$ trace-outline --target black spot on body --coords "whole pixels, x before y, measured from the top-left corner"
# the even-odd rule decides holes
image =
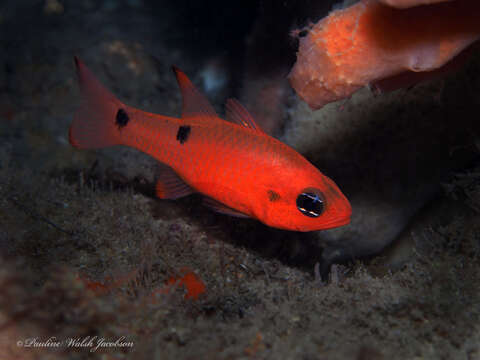
[[[119,130],[126,126],[130,120],[128,115],[124,109],[120,108],[117,113],[115,122],[119,129]]]
[[[269,201],[273,202],[278,201],[281,197],[278,193],[272,190],[268,190],[267,193],[268,193]]]
[[[187,125],[188,126],[180,126],[177,133],[176,138],[176,140],[180,142],[180,144],[184,144],[188,139],[191,131],[191,127]]]

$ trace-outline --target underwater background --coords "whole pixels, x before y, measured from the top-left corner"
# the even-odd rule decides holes
[[[333,10],[349,5],[328,1],[263,1],[221,2],[217,1],[89,0],[2,0],[0,4],[0,359],[387,359],[480,359],[480,140],[480,54],[476,46],[457,70],[396,91],[377,94],[365,87],[350,97],[313,111],[297,96],[288,79],[301,41],[316,22]],[[68,129],[81,100],[72,57],[79,56],[106,87],[128,105],[167,116],[181,116],[181,96],[170,66],[178,65],[205,94],[222,117],[226,98],[239,98],[265,131],[293,147],[338,184],[353,206],[352,224],[336,229],[305,234],[272,229],[252,219],[240,219],[217,214],[202,206],[198,194],[174,201],[155,198],[156,160],[125,146],[90,151],[74,149],[68,142]],[[317,264],[330,260],[335,263],[328,283],[320,281]]]

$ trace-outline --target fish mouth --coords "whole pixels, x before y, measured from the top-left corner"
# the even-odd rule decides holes
[[[330,229],[342,226],[349,224],[351,220],[352,208],[350,203],[345,196],[333,181],[325,175],[323,180],[326,190],[327,198],[331,199],[332,206],[326,210],[330,212],[329,219],[321,224],[321,230],[326,229]]]
[[[349,215],[344,217],[335,219],[335,220],[324,223],[321,226],[321,230],[331,229],[349,224],[351,220],[351,216]]]
[[[351,216],[350,214],[335,218],[332,220],[321,223],[316,223],[318,224],[314,227],[306,228],[302,226],[298,226],[294,227],[294,231],[307,232],[316,231],[327,230],[343,226],[349,224],[351,220]],[[292,228],[284,228],[288,230],[292,230]]]
[[[331,220],[325,222],[320,225],[322,230],[335,228],[349,224],[351,220],[352,209],[350,204],[346,198],[344,202],[336,206],[333,210],[334,215]]]

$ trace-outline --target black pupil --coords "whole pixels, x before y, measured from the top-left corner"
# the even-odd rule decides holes
[[[297,197],[296,204],[299,211],[303,214],[310,217],[318,217],[322,212],[324,208],[324,204],[321,198],[317,194],[306,192],[308,193],[302,193]]]

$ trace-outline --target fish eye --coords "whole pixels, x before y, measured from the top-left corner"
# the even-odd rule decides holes
[[[320,192],[313,189],[307,189],[298,195],[296,202],[297,207],[300,212],[304,215],[311,217],[316,217],[320,216],[323,211],[325,206],[322,194]]]

